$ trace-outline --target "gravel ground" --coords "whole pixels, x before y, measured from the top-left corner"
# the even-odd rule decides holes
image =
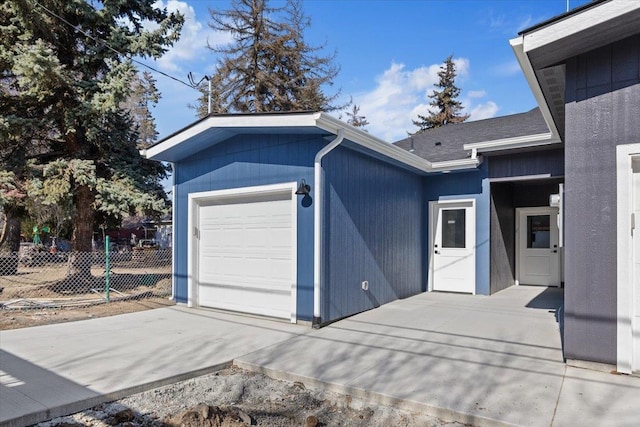
[[[233,367],[222,371],[137,394],[66,417],[58,418],[39,424],[38,427],[62,427],[83,426],[102,427],[111,426],[134,427],[140,426],[231,427],[251,425],[280,427],[353,426],[436,426],[458,427],[464,424],[451,423],[420,413],[414,413],[378,405],[366,405],[344,395],[308,389],[301,383],[275,380],[259,374]]]

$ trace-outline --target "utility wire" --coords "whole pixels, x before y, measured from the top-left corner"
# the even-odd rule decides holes
[[[151,70],[154,72],[164,76],[180,83],[193,89],[197,89],[197,88],[186,82],[148,65],[128,55],[121,52],[114,48],[105,41],[97,38],[93,36],[79,27],[74,25],[64,18],[60,16],[43,5],[36,0],[34,0],[34,3],[52,16],[58,19],[71,27],[76,31],[84,35],[95,42],[100,44],[117,54],[130,60],[133,62]]]

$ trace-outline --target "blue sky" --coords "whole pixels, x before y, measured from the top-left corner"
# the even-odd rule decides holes
[[[458,69],[457,85],[462,89],[460,99],[473,120],[527,111],[537,106],[508,43],[519,31],[566,11],[568,0],[306,0],[303,4],[305,12],[311,19],[311,27],[305,32],[305,40],[312,45],[326,45],[326,53],[337,52],[336,63],[342,69],[328,93],[340,89],[342,101],[352,98],[371,124],[366,129],[374,135],[390,142],[405,138],[406,132],[416,130],[410,121],[426,111],[440,65],[452,53]],[[197,79],[212,72],[217,58],[205,45],[230,42],[229,35],[213,32],[208,26],[209,8],[224,9],[229,5],[229,0],[162,0],[157,3],[172,10],[180,10],[187,17],[182,38],[165,56],[151,65],[184,81],[190,71]],[[160,139],[196,121],[195,111],[187,106],[196,102],[198,92],[156,73],[162,99],[153,111]],[[569,0],[570,9],[585,4],[590,0]],[[275,7],[283,1],[270,0]]]

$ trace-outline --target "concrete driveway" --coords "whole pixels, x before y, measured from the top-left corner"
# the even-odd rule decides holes
[[[388,304],[317,330],[281,322],[207,310],[174,307],[86,321],[0,332],[0,425],[25,425],[82,409],[152,387],[214,371],[231,363],[279,378],[295,380],[369,400],[425,412],[448,420],[480,425],[566,426],[584,425],[613,426],[637,426],[640,419],[640,378],[567,367],[563,361],[560,330],[562,290],[520,286],[510,288],[490,297],[436,293],[427,293]]]
[[[311,331],[308,327],[260,318],[176,306],[165,308],[90,320],[0,332],[0,425],[23,426],[81,410],[98,404],[169,383],[222,369],[230,364],[237,357]]]

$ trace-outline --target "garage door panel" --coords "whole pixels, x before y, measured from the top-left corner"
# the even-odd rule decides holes
[[[200,301],[201,305],[223,309],[284,318],[289,318],[291,314],[291,310],[290,306],[283,307],[280,303],[283,298],[290,298],[290,290],[275,291],[271,290],[267,291],[261,288],[254,288],[247,286],[235,286],[226,287],[219,285],[209,285],[205,284],[201,284],[201,292]]]
[[[198,275],[199,279],[198,298],[199,305],[286,318],[290,318],[293,305],[292,296],[293,275],[295,262],[294,248],[295,234],[290,193],[271,195],[277,200],[269,200],[263,195],[254,200],[249,197],[229,200],[224,204],[212,203],[199,208],[199,224],[200,230]]]

